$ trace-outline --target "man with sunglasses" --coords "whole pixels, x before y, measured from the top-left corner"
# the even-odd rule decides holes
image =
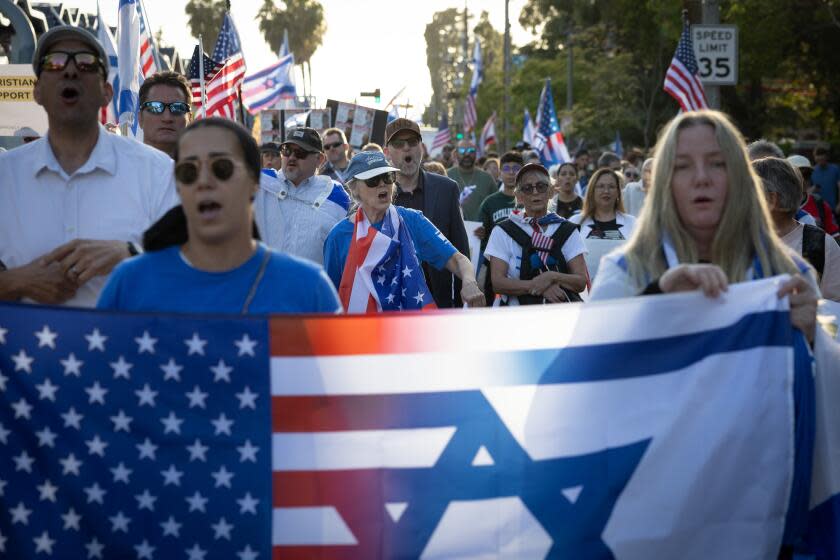
[[[140,104],[139,125],[143,132],[144,143],[164,152],[172,158],[179,134],[191,120],[191,88],[185,77],[175,72],[157,72],[144,81],[139,90],[139,100]]]
[[[456,183],[447,177],[428,172],[421,168],[422,154],[422,140],[417,122],[404,118],[397,118],[386,126],[384,153],[394,167],[398,169],[396,173],[397,186],[394,201],[395,205],[421,211],[454,246],[462,254],[469,255],[469,244],[460,209],[458,188]],[[436,303],[439,308],[461,307],[461,281],[449,271],[423,265],[426,279]]]
[[[323,264],[323,248],[324,242],[332,227],[346,216],[349,209],[350,199],[342,185],[328,176],[315,174],[325,161],[321,137],[316,130],[308,127],[301,127],[288,130],[286,139],[281,145],[282,169],[278,172],[264,169],[254,203],[255,219],[263,241],[273,249]]]
[[[337,128],[330,128],[325,131],[323,135],[323,146],[327,161],[321,170],[321,175],[326,175],[343,184],[344,182],[344,174],[349,164],[348,154],[349,146],[344,132]]]
[[[37,103],[44,107],[48,117],[48,132],[44,137],[0,156],[0,299],[92,307],[109,274],[118,263],[136,253],[144,231],[177,203],[171,159],[164,153],[127,138],[108,133],[98,122],[101,108],[110,102],[114,92],[107,81],[109,63],[102,46],[91,33],[78,27],[56,26],[40,37],[32,62],[36,79],[33,94]]]
[[[475,143],[467,139],[459,141],[456,153],[457,165],[447,171],[449,177],[459,185],[461,204],[464,220],[475,221],[481,221],[480,207],[484,199],[498,190],[494,180],[490,174],[476,167],[476,148]]]

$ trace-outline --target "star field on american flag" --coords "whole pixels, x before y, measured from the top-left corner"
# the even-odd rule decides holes
[[[254,351],[267,345],[266,323],[247,319],[212,323],[187,317],[131,316],[19,306],[0,318],[0,344],[7,352],[0,353],[0,455],[6,458],[0,473],[0,558],[58,557],[63,558],[228,558],[245,560],[270,557],[271,475],[270,398],[264,353]]]

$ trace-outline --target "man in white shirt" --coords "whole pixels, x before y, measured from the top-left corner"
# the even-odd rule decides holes
[[[264,169],[254,204],[255,218],[262,240],[273,249],[323,264],[323,251],[324,241],[334,225],[345,218],[349,209],[350,199],[340,183],[325,175],[315,175],[325,160],[321,138],[316,130],[305,126],[290,131],[280,149],[282,160],[282,168],[280,172]]]
[[[114,266],[137,251],[143,232],[177,202],[171,160],[167,155],[135,141],[109,133],[98,124],[99,109],[111,101],[113,91],[107,80],[108,60],[100,43],[85,29],[59,25],[40,37],[33,59],[36,81],[33,97],[47,112],[49,128],[46,136],[0,156],[3,178],[0,187],[0,300],[20,300],[87,307],[94,306],[100,291]]]

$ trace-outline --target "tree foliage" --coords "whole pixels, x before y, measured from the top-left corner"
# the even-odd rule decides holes
[[[464,83],[462,68],[464,55],[462,38],[463,30],[463,15],[456,7],[434,13],[432,22],[427,25],[424,33],[427,47],[427,61],[432,83],[433,94],[430,104],[424,117],[424,121],[436,123],[444,114],[448,114],[453,99],[463,89]]]
[[[202,46],[205,52],[211,53],[215,45],[223,20],[226,9],[226,0],[188,0],[185,8],[185,12],[188,17],[188,25],[193,36],[197,38],[201,35],[202,41]]]
[[[264,0],[257,15],[260,30],[273,51],[278,52],[283,42],[284,32],[288,31],[290,49],[294,54],[296,63],[308,63],[313,55],[322,43],[327,29],[323,7],[317,0],[286,0],[278,6],[273,0]]]

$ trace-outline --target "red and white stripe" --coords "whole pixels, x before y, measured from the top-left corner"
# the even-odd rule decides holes
[[[400,221],[395,207],[392,205],[387,209],[394,228],[394,237],[392,238],[373,227],[361,209],[357,210],[353,241],[350,246],[339,290],[342,305],[348,313],[374,313],[383,309],[373,282],[373,271],[383,259],[399,233]],[[347,273],[353,274],[351,283]]]
[[[464,128],[466,131],[473,130],[475,127],[477,122],[476,101],[477,96],[473,94],[469,94],[466,100],[464,116]]]
[[[534,229],[531,240],[534,247],[539,250],[538,253],[541,260],[544,264],[547,264],[547,260],[550,252],[554,244],[552,237],[544,235],[539,229],[539,225],[533,225]]]
[[[141,74],[144,79],[148,78],[157,71],[153,54],[153,48],[149,37],[146,32],[141,30],[140,39],[140,64]]]
[[[483,155],[488,151],[489,146],[496,143],[495,129],[496,113],[495,111],[487,120],[482,130],[479,145]]]
[[[437,132],[433,140],[432,146],[429,152],[435,152],[435,151],[443,148],[446,144],[450,143],[451,138],[451,134],[449,128],[446,128]]]
[[[675,98],[684,112],[707,109],[708,105],[703,86],[698,77],[690,72],[675,56],[672,60],[665,77],[663,89]]]
[[[246,71],[245,61],[241,53],[237,53],[228,59],[223,66],[206,84],[207,108],[206,112],[207,116],[220,116],[233,119],[235,115],[234,101],[238,100],[238,89],[244,78]],[[199,90],[198,102],[194,104],[200,115],[201,102]],[[195,87],[193,91],[195,101]]]

